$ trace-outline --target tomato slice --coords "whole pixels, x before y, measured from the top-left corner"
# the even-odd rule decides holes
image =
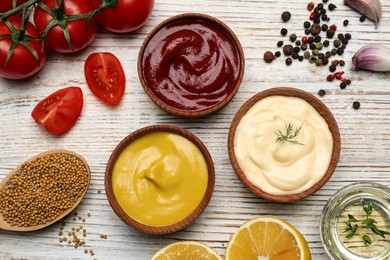
[[[121,64],[117,57],[111,53],[107,52],[101,52],[99,53],[94,53],[89,55],[85,63],[84,70],[85,75],[87,83],[90,89],[95,96],[107,104],[113,106],[118,104],[121,100],[124,94],[125,86],[126,81],[124,72]]]
[[[31,114],[35,121],[49,132],[53,134],[61,134],[65,132],[71,128],[76,122],[80,115],[83,105],[83,94],[81,88],[72,86],[57,91],[53,93],[38,103],[34,109]]]

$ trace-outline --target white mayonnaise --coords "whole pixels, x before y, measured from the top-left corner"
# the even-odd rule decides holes
[[[249,181],[262,190],[273,195],[284,195],[300,193],[310,188],[320,180],[326,172],[331,160],[333,145],[333,138],[325,119],[306,101],[300,98],[281,96],[273,96],[262,99],[252,106],[241,119],[236,130],[234,141],[234,150],[239,165]],[[276,142],[278,129],[285,135],[287,124],[292,124],[294,131],[302,125],[301,129],[295,140],[304,145],[288,142]]]

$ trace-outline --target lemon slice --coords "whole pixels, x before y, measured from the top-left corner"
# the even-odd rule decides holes
[[[162,248],[158,251],[152,256],[151,260],[190,260],[188,259],[195,260],[222,260],[222,257],[216,252],[213,249],[202,243],[193,241],[183,241],[179,242],[176,242],[168,245]]]
[[[290,224],[283,220],[275,217],[265,216],[252,219],[240,226],[238,231],[232,235],[226,250],[226,260],[307,260],[311,260],[311,253],[306,241],[300,232]]]

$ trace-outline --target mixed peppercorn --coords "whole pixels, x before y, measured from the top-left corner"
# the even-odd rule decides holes
[[[345,61],[335,57],[343,55],[345,49],[352,37],[350,33],[337,33],[338,29],[336,24],[328,24],[330,20],[328,13],[335,10],[337,6],[331,3],[326,6],[328,0],[322,0],[322,2],[317,4],[313,2],[309,2],[306,9],[310,12],[309,19],[303,23],[304,32],[305,36],[299,38],[295,33],[289,34],[287,28],[282,28],[280,32],[282,36],[288,36],[288,44],[281,40],[276,43],[277,47],[282,48],[283,53],[286,57],[285,61],[286,65],[291,65],[294,60],[302,61],[307,60],[308,62],[317,66],[328,66],[330,73],[326,78],[327,81],[340,80],[340,89],[344,89],[353,82],[344,76],[344,71],[340,68],[345,65]],[[269,63],[281,56],[281,52],[276,50],[275,54],[268,50],[264,55],[265,62]],[[291,18],[291,14],[287,10],[281,14],[282,22],[286,22]],[[344,20],[342,25],[348,26],[349,20]],[[320,36],[321,32],[323,32],[324,36]],[[322,96],[326,93],[321,92]]]

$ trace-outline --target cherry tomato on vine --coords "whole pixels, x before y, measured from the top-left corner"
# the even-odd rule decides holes
[[[131,32],[140,28],[146,23],[150,16],[152,12],[154,4],[154,0],[117,0],[117,6],[114,8],[108,8],[104,9],[99,13],[97,15],[98,23],[108,30],[113,32],[124,33]],[[91,4],[94,9],[100,6],[102,0],[90,0]]]
[[[89,55],[85,63],[84,70],[87,83],[93,94],[98,98],[107,104],[112,106],[118,104],[121,100],[124,94],[125,86],[125,75],[121,64],[117,57],[111,53],[105,52],[100,53],[94,53]]]
[[[65,132],[71,128],[76,122],[80,115],[83,105],[83,95],[82,91],[79,87],[75,87],[71,86],[57,91],[48,96],[38,103],[34,109],[31,114],[35,121],[49,132],[53,134],[61,134]]]
[[[90,21],[87,30],[86,23],[87,19],[82,19],[70,21],[68,16],[73,15],[84,14],[90,12],[91,10],[89,3],[85,0],[64,0],[64,7],[62,12],[61,7],[61,0],[56,0],[58,4],[58,8],[55,8],[54,4],[54,0],[43,0],[42,3],[49,7],[52,10],[52,14],[46,11],[39,5],[36,7],[34,14],[34,21],[38,30],[42,33],[53,18],[59,23],[50,29],[45,39],[46,46],[55,51],[63,53],[67,53],[79,51],[86,47],[95,39],[97,31],[97,26],[94,18]],[[64,34],[68,30],[71,47],[69,45]],[[59,24],[66,24],[63,29]]]
[[[29,37],[35,38],[39,36],[38,32],[34,25],[28,22],[24,36],[19,34],[18,32],[22,25],[22,17],[18,16],[14,16],[7,19],[16,30],[13,34],[5,22],[0,22],[0,35],[10,35],[8,36],[0,36],[0,76],[5,78],[14,79],[21,79],[26,78],[38,72],[43,66],[46,60],[46,53],[42,46],[42,40],[29,39]],[[19,43],[13,51],[11,50],[12,42]],[[10,50],[12,52],[12,53],[7,62],[7,56]]]
[[[14,0],[0,0],[0,13],[6,12],[14,8],[13,3]],[[17,0],[16,5],[17,6],[18,6],[28,1],[29,0]]]

